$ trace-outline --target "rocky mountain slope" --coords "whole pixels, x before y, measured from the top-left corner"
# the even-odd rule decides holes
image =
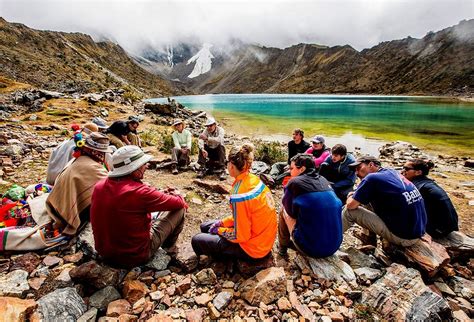
[[[70,33],[34,30],[22,24],[10,23],[0,17],[0,75],[21,82],[30,84],[42,88],[64,92],[79,92],[102,91],[106,89],[116,87],[129,88],[135,92],[158,96],[180,93],[170,82],[139,67],[120,46],[111,42],[95,42],[90,36],[79,33]]]
[[[162,75],[171,79],[178,80],[197,94],[214,93],[330,93],[404,94],[471,95],[474,91],[474,20],[461,21],[458,25],[436,32],[429,32],[423,39],[408,38],[384,42],[378,45],[360,52],[347,45],[331,47],[309,44],[300,44],[284,49],[270,48],[233,42],[227,49],[215,46],[210,49],[214,57],[211,70],[195,78],[189,78],[193,65],[187,64],[187,60],[199,50],[195,43],[187,53],[180,50],[181,58]],[[154,51],[148,49],[146,56]],[[152,72],[163,72],[152,68]]]

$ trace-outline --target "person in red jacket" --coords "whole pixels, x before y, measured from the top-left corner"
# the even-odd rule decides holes
[[[270,191],[256,175],[249,173],[253,159],[253,145],[245,144],[241,147],[235,147],[230,151],[227,164],[229,175],[235,178],[230,195],[230,207],[233,214],[223,219],[205,222],[200,227],[202,232],[192,237],[192,247],[197,255],[210,255],[216,257],[229,257],[247,260],[263,258],[270,253],[277,233],[277,220],[274,201]]]
[[[184,213],[188,206],[181,195],[175,190],[160,191],[142,182],[143,176],[147,168],[147,163],[153,157],[146,154],[138,147],[129,145],[119,148],[113,155],[113,162],[114,170],[108,173],[108,177],[96,183],[92,196],[91,219],[96,251],[103,257],[105,261],[113,265],[129,268],[145,264],[160,247],[175,255],[177,239],[184,226]],[[158,212],[157,220],[152,220],[152,214]]]

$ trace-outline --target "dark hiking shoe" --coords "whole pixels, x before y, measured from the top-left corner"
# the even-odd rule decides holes
[[[279,247],[278,250],[278,255],[282,257],[288,257],[288,247]]]
[[[220,181],[223,181],[227,179],[227,175],[225,171],[224,171],[220,173],[219,178]]]
[[[274,188],[276,185],[276,184],[273,178],[268,174],[261,173],[259,177],[266,186],[270,188]]]
[[[177,175],[178,173],[177,165],[175,164],[174,163],[171,167],[171,170],[172,174]]]
[[[197,178],[201,179],[205,177],[206,173],[206,170],[199,170],[197,174]]]

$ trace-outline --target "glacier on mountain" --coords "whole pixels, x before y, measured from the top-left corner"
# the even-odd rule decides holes
[[[210,51],[210,48],[213,46],[210,44],[204,44],[202,49],[195,55],[188,60],[187,65],[194,62],[195,63],[194,68],[190,75],[188,75],[188,78],[194,78],[202,74],[206,73],[211,70],[212,64],[212,60],[214,57]]]

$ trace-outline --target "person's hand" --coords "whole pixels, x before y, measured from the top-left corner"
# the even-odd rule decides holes
[[[218,220],[220,221],[216,221],[214,224],[213,223],[209,229],[209,233],[217,235],[218,234],[218,230],[222,225],[222,221]]]
[[[204,158],[207,159],[208,155],[208,152],[206,150],[202,149],[201,151]]]

